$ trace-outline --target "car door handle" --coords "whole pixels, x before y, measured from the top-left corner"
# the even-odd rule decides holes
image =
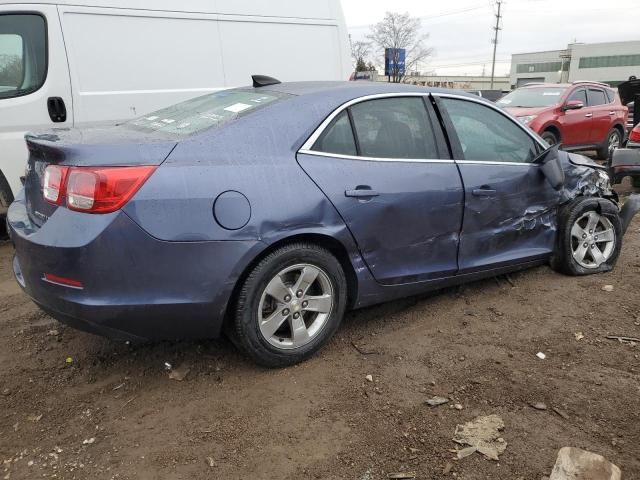
[[[495,189],[487,188],[481,188],[477,189],[474,189],[472,192],[474,196],[484,197],[488,197],[495,196],[497,192]]]
[[[615,111],[611,111],[610,113],[609,111],[609,115],[616,115],[616,112]]]
[[[589,113],[584,116],[587,118],[592,118],[593,116],[593,114],[591,113]]]
[[[354,189],[349,189],[345,191],[345,196],[355,198],[370,198],[379,196],[379,193],[367,186],[359,186]]]
[[[67,117],[67,113],[64,101],[61,97],[49,97],[47,101],[47,106],[49,115],[52,122],[57,123],[62,123],[66,122]]]

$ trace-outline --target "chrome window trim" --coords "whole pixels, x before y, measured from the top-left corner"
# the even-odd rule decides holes
[[[361,156],[355,156],[340,154],[336,154],[303,149],[298,150],[299,154],[311,155],[325,157],[345,159],[349,160],[382,162],[421,163],[430,163],[455,164],[454,160],[448,159],[426,159],[392,158],[367,157]]]
[[[395,159],[376,157],[366,157],[327,153],[312,150],[313,146],[336,117],[351,106],[367,101],[379,99],[405,97],[427,97],[431,95],[435,97],[456,99],[473,102],[492,109],[506,117],[544,149],[548,148],[544,141],[523,125],[514,117],[495,105],[472,97],[453,93],[439,92],[393,92],[387,93],[367,95],[353,99],[341,105],[330,114],[314,131],[297,153],[316,156],[366,161],[398,162],[411,163],[452,163],[494,165],[531,166],[536,164],[525,162],[496,162],[465,160],[433,159]]]

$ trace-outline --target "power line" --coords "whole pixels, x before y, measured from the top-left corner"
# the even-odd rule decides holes
[[[492,64],[491,81],[490,85],[490,89],[493,90],[494,86],[495,73],[496,59],[497,47],[498,43],[499,33],[502,28],[500,26],[500,21],[502,17],[501,12],[502,0],[497,0],[497,6],[498,6],[496,15],[496,24],[494,28],[495,33],[493,43],[494,43]]]

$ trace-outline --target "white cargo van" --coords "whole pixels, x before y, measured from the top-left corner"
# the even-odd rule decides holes
[[[0,0],[0,215],[4,212],[21,187],[27,156],[24,132],[52,127],[83,127],[108,124],[135,117],[186,99],[223,88],[250,84],[250,74],[267,74],[283,81],[306,80],[347,80],[351,72],[347,32],[339,0],[66,0],[13,2]]]

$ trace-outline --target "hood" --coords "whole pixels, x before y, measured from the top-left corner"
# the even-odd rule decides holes
[[[555,107],[503,107],[505,111],[516,117],[529,116],[534,115],[538,115]]]
[[[618,87],[619,94],[623,105],[627,105],[629,103],[634,101],[637,94],[640,94],[640,79],[634,79],[636,80],[631,80],[621,83]]]

